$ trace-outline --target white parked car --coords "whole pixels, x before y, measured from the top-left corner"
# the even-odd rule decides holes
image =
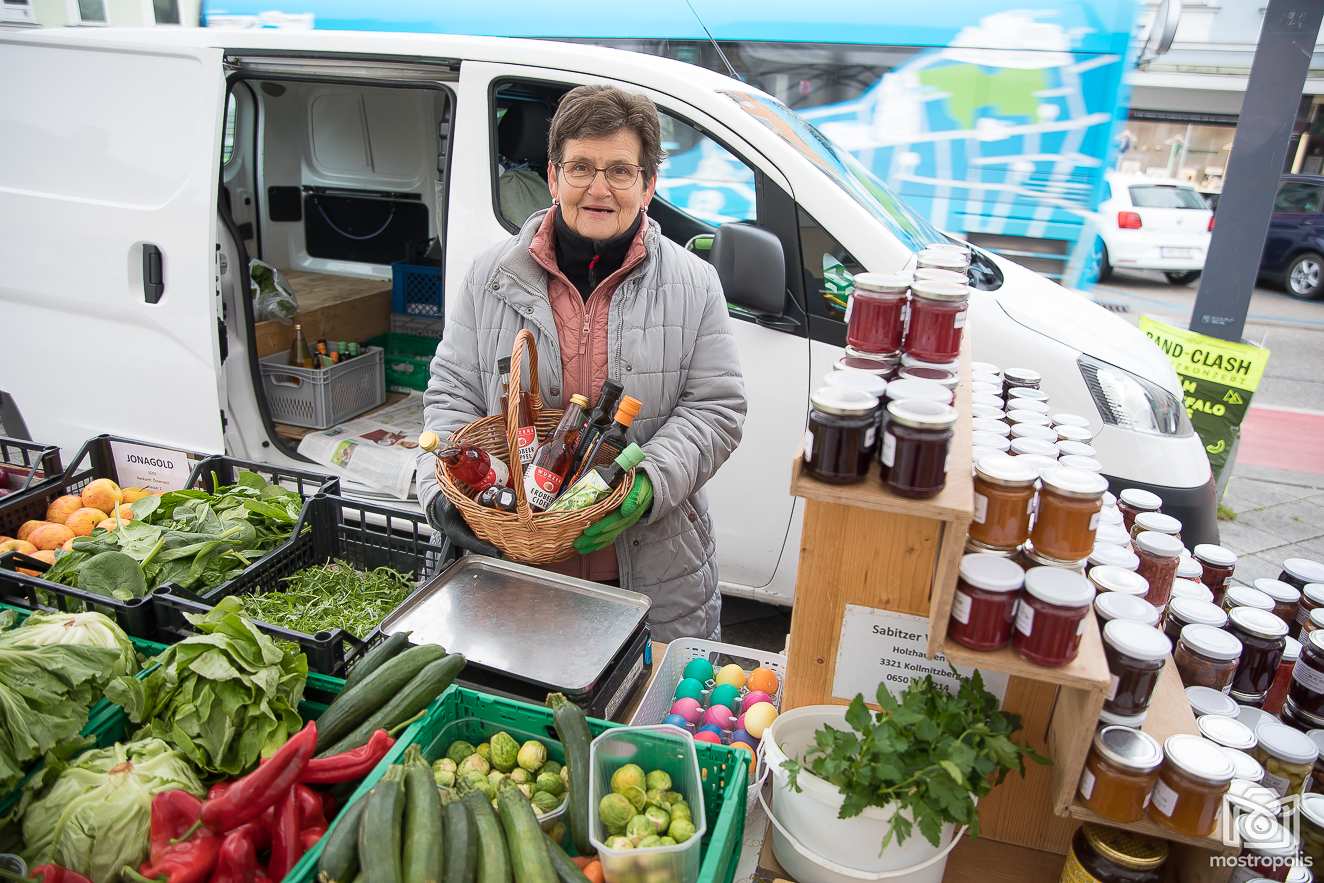
[[[1213,227],[1213,212],[1194,187],[1179,180],[1109,173],[1106,177],[1104,199],[1098,211],[1101,243],[1099,281],[1105,281],[1114,269],[1160,270],[1172,284],[1186,285],[1199,278],[1205,262]]]

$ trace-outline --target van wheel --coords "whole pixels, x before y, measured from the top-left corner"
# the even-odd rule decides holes
[[[1293,297],[1304,300],[1314,300],[1324,296],[1324,257],[1314,252],[1306,252],[1296,257],[1289,265],[1285,275],[1285,292]]]
[[[1110,262],[1107,248],[1102,239],[1096,239],[1095,253],[1095,257],[1098,269],[1097,282],[1105,282],[1113,275],[1113,268]]]
[[[1165,272],[1164,274],[1170,284],[1177,285],[1188,285],[1201,277],[1201,271],[1185,271],[1183,272]]]

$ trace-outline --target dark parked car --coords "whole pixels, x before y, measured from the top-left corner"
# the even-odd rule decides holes
[[[1281,284],[1290,296],[1310,300],[1324,298],[1324,176],[1297,176],[1284,176],[1280,181],[1260,266],[1261,274]]]

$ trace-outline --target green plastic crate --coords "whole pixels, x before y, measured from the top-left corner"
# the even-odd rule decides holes
[[[365,345],[380,347],[385,351],[385,380],[388,389],[396,392],[425,391],[430,377],[430,362],[435,355],[439,341],[433,338],[396,332],[391,332],[365,341]]]
[[[384,759],[362,783],[346,804],[362,799],[381,778],[389,765],[399,763],[407,747],[416,743],[429,761],[439,758],[454,739],[492,733],[502,729],[523,731],[547,744],[550,758],[563,761],[564,753],[555,732],[551,710],[544,707],[452,686],[430,706],[425,716],[407,729]],[[704,793],[707,830],[699,876],[700,883],[732,883],[742,844],[747,794],[747,757],[741,752],[718,745],[696,744]],[[287,883],[308,883],[316,878],[316,869],[326,837],[306,853],[285,879]],[[593,737],[622,725],[590,717],[588,724]]]

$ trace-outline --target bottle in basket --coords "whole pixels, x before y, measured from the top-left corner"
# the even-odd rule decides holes
[[[555,501],[574,465],[573,458],[579,429],[587,402],[586,396],[575,394],[551,438],[538,448],[524,475],[524,489],[530,508],[536,511],[544,511]]]
[[[452,478],[469,486],[476,495],[492,487],[506,487],[509,482],[509,472],[505,464],[500,459],[490,456],[480,448],[470,445],[457,445],[439,451],[439,437],[435,432],[427,431],[419,435],[419,447],[432,454],[442,461]]]
[[[599,398],[580,435],[575,454],[575,462],[582,471],[585,455],[597,439],[610,428],[613,416],[623,391],[623,386],[619,382],[609,379],[604,382],[599,395]]]
[[[627,434],[634,420],[640,412],[642,403],[636,398],[629,396],[623,396],[617,409],[612,426],[597,438],[585,455],[580,465],[581,472],[592,468],[602,447],[606,445],[609,450],[623,450],[628,443]]]
[[[531,463],[538,448],[537,433],[528,399],[528,395],[522,388],[519,392],[519,421],[517,431],[518,446],[521,466],[526,467]],[[500,375],[500,413],[504,415],[508,411],[509,387],[509,379],[511,363],[510,357],[498,358],[498,368]]]
[[[621,483],[627,473],[645,459],[645,454],[638,445],[630,443],[612,463],[591,468],[580,478],[552,505],[548,511],[570,511],[588,508],[607,496]]]

